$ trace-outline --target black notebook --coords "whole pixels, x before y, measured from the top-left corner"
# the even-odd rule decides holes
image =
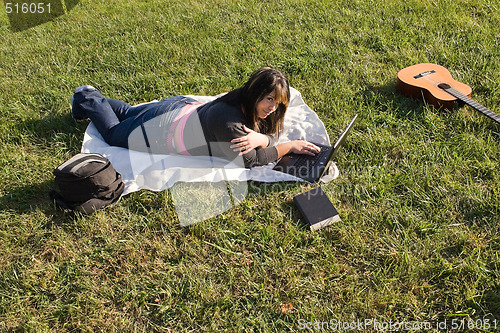
[[[296,196],[293,199],[300,212],[312,231],[318,230],[327,226],[335,222],[340,221],[340,217],[336,209],[320,186],[314,189]]]

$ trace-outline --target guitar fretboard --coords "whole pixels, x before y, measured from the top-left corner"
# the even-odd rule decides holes
[[[450,94],[483,114],[498,123],[500,123],[500,116],[490,110],[482,105],[473,100],[466,95],[460,92],[449,85],[441,83],[437,86]]]

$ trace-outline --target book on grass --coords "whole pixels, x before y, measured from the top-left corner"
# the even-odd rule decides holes
[[[294,197],[293,200],[300,212],[312,231],[318,230],[327,226],[335,222],[340,221],[340,217],[336,209],[320,186],[316,188]]]

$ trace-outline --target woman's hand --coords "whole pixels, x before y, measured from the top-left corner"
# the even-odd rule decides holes
[[[278,151],[278,158],[279,158],[289,153],[304,154],[314,156],[322,150],[317,146],[312,143],[302,140],[295,140],[291,141],[277,145],[276,148]]]
[[[304,154],[313,156],[320,152],[321,150],[319,147],[312,143],[302,140],[295,140],[290,142],[291,146],[290,147],[290,152],[297,154]]]
[[[242,155],[247,153],[253,149],[258,147],[263,148],[267,147],[269,143],[269,138],[265,135],[252,130],[243,125],[243,128],[247,134],[244,136],[231,140],[232,145],[230,147],[233,151],[238,152]]]

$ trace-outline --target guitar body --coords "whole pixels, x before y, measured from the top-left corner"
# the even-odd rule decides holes
[[[396,88],[402,95],[413,98],[422,98],[430,104],[438,108],[443,107],[449,109],[459,106],[462,101],[441,88],[437,85],[444,83],[449,85],[467,97],[471,96],[472,90],[468,85],[454,80],[448,70],[444,67],[439,65],[428,63],[422,63],[405,68],[399,71],[397,77],[397,83]]]

